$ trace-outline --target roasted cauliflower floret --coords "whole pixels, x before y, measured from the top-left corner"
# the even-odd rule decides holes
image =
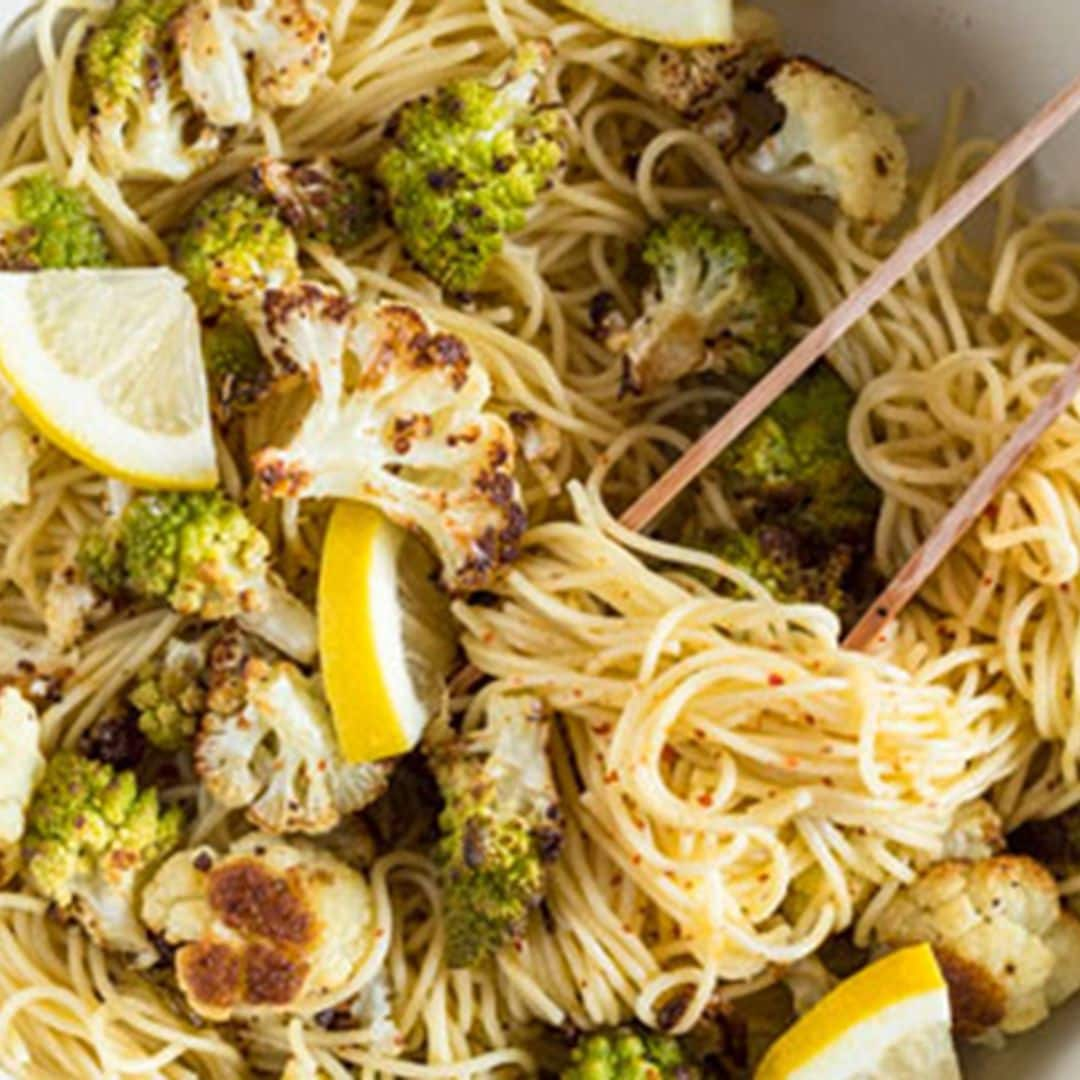
[[[892,117],[885,111],[868,91],[841,75],[803,57],[785,61],[770,75],[767,85],[771,94],[787,113],[782,128],[763,142],[748,159],[751,166],[762,174],[777,177],[796,190],[831,198],[849,218],[876,224],[888,223],[900,213],[905,199],[908,169],[908,151]]]
[[[561,110],[541,98],[541,85],[551,57],[551,47],[546,42],[533,42],[518,49],[488,80],[468,79],[452,83],[403,107],[387,128],[391,146],[378,161],[377,174],[385,189],[390,214],[408,255],[439,284],[458,294],[478,287],[492,258],[501,250],[505,236],[522,228],[542,191],[554,182],[565,163],[565,119]]]
[[[185,4],[172,27],[178,55],[183,89],[198,109],[213,124],[222,128],[247,126],[254,120],[256,107],[271,109],[302,105],[329,69],[331,58],[329,31],[321,6],[308,0],[194,0]]]
[[[622,355],[626,387],[635,392],[650,390],[696,372],[709,369],[751,379],[759,377],[784,351],[791,338],[791,320],[799,299],[797,287],[789,274],[757,246],[747,231],[737,225],[683,212],[666,223],[655,226],[646,237],[642,255],[655,277],[643,296],[643,314],[625,331],[615,323],[603,336],[609,349]]]
[[[300,277],[299,252],[294,234],[278,216],[273,207],[248,190],[236,186],[214,190],[196,206],[175,245],[174,265],[187,278],[192,296],[204,317],[215,314],[222,306],[237,306],[248,300],[256,300],[268,290],[296,283]]]
[[[522,933],[528,915],[543,899],[548,865],[558,856],[562,838],[559,805],[547,756],[549,724],[536,698],[500,698],[490,703],[483,728],[427,747],[428,758],[446,805],[439,819],[440,836],[434,852],[439,870],[446,924],[446,957],[450,968],[473,965]]]
[[[435,330],[418,310],[395,303],[330,312],[316,322],[286,306],[276,321],[279,340],[299,340],[301,352],[313,334],[340,334],[342,363],[323,363],[319,377],[319,395],[293,442],[284,449],[268,448],[255,455],[254,466],[266,496],[350,498],[374,505],[395,522],[425,535],[441,560],[443,580],[452,592],[483,588],[503,565],[515,557],[526,519],[514,473],[515,443],[507,423],[487,409],[491,381],[460,338]]]
[[[100,945],[133,954],[141,960],[152,960],[155,954],[137,917],[138,891],[150,872],[179,843],[184,819],[179,808],[162,809],[154,787],[140,790],[133,772],[118,772],[106,764],[63,749],[50,758],[44,776],[33,795],[22,843],[23,876],[29,887],[54,903],[61,912],[76,918]]]
[[[161,653],[141,667],[127,699],[137,712],[137,726],[150,744],[165,751],[176,751],[190,744],[206,707],[207,664],[210,642],[205,638],[189,641],[175,637],[167,642]]]
[[[36,709],[15,687],[1,687],[0,692],[0,754],[4,763],[0,776],[0,885],[6,884],[18,869],[19,847],[26,825],[26,814],[33,790],[44,772],[45,762],[39,748],[40,730]]]
[[[685,49],[664,46],[658,49],[645,68],[645,84],[652,94],[688,122],[716,141],[725,152],[735,152],[742,139],[739,106],[740,101],[767,65],[781,55],[779,24],[773,16],[759,9],[743,7],[734,12],[734,38],[730,43]]]
[[[280,217],[300,240],[325,244],[338,251],[345,251],[354,247],[370,234],[377,223],[378,208],[374,189],[363,171],[337,163],[324,155],[308,161],[288,162],[272,158],[264,158],[254,166],[252,178],[253,188],[274,204]]]
[[[22,179],[8,189],[0,190],[0,270],[66,269],[108,266],[112,261],[112,254],[103,229],[84,194],[59,184],[50,174],[40,173]]]
[[[1045,868],[1028,857],[1004,855],[977,861],[949,861],[938,863],[901,891],[882,912],[873,928],[876,941],[889,949],[924,941],[932,945],[950,988],[954,1028],[965,1038],[988,1040],[1030,1029],[1080,987],[1080,921],[1062,910],[1054,880]]]
[[[317,680],[305,675],[291,663],[266,656],[241,635],[227,632],[211,649],[205,714],[196,737],[196,768],[207,791],[227,808],[245,808],[248,818],[259,827],[274,833],[298,832],[325,833],[338,824],[342,816],[363,809],[383,794],[393,763],[348,764],[340,753],[330,711]]]
[[[206,120],[182,90],[174,44],[169,31],[171,21],[184,8],[184,0],[119,0],[88,38],[80,64],[90,97],[90,130],[96,152],[107,169],[118,177],[185,179],[214,160],[221,150],[223,133]]]
[[[1006,847],[1002,819],[986,800],[980,799],[963,805],[956,811],[950,831],[946,835],[941,857],[946,860],[977,860],[988,859],[1003,852]]]
[[[39,447],[38,438],[15,404],[4,384],[0,381],[0,510],[10,505],[25,505],[29,501],[31,472]]]
[[[810,540],[849,543],[862,553],[870,550],[880,502],[880,492],[863,474],[852,457],[847,438],[848,418],[855,397],[843,381],[829,366],[820,364],[782,395],[717,461],[716,468],[738,519],[744,527],[766,522],[780,524]]]
[[[141,494],[132,499],[122,511],[83,537],[78,560],[89,581],[106,595],[127,595],[169,604],[177,612],[210,620],[239,618],[249,629],[301,661],[310,661],[317,651],[315,618],[310,611],[272,578],[269,567],[270,544],[236,504],[219,492]]]
[[[237,841],[225,855],[207,847],[179,852],[162,865],[144,890],[141,916],[152,931],[177,948],[174,960],[177,980],[192,1010],[212,1022],[300,1011],[344,985],[353,976],[374,945],[372,901],[366,878],[329,854],[305,842],[252,833]]]

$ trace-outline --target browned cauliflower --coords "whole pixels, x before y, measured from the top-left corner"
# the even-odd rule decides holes
[[[1004,825],[999,815],[987,801],[980,799],[963,805],[957,810],[950,829],[945,838],[941,857],[946,860],[972,860],[987,859],[1004,851],[1005,847]]]
[[[30,474],[37,452],[38,440],[31,427],[15,404],[3,383],[0,383],[0,509],[10,505],[24,505],[30,500]]]
[[[738,103],[763,69],[781,54],[779,25],[772,15],[755,8],[739,8],[734,15],[734,39],[729,43],[685,49],[664,46],[658,49],[645,68],[645,84],[655,97],[719,144],[726,153],[735,152],[742,138]]]
[[[306,0],[196,0],[184,6],[173,25],[183,87],[200,112],[214,125],[226,128],[251,124],[257,105],[270,109],[299,105],[305,101],[330,66],[331,52],[327,24],[318,6]]]
[[[287,447],[262,449],[253,460],[265,496],[322,497],[353,499],[374,505],[396,523],[425,535],[441,561],[443,581],[453,593],[484,588],[500,568],[515,557],[527,521],[514,475],[516,446],[508,423],[488,409],[491,381],[460,338],[436,329],[417,308],[388,303],[346,310],[337,308],[314,320],[307,311],[286,304],[274,315],[273,326],[281,351],[308,351],[311,341],[330,342],[339,323],[340,362],[318,361],[315,380],[319,393],[298,434]]]
[[[777,177],[793,189],[834,199],[845,215],[860,221],[884,225],[900,213],[907,189],[908,152],[894,120],[868,91],[857,84],[807,58],[794,58],[781,63],[768,79],[768,90],[787,113],[782,127],[753,153],[748,162],[760,173]]]
[[[3,757],[4,767],[0,774],[0,885],[5,884],[15,873],[19,860],[19,844],[25,830],[27,809],[34,789],[44,772],[45,761],[39,748],[40,730],[37,712],[15,687],[0,688],[0,753]]]
[[[200,724],[195,743],[196,768],[207,791],[227,808],[245,808],[248,818],[259,827],[273,833],[324,833],[335,827],[344,815],[363,809],[385,791],[392,763],[350,764],[342,757],[329,708],[317,679],[304,675],[293,663],[275,658],[242,634],[233,632],[219,639],[210,651],[206,712]]]
[[[923,942],[931,944],[949,984],[955,1031],[965,1038],[991,1041],[1032,1028],[1080,988],[1080,920],[1062,909],[1054,879],[1044,867],[1026,856],[1003,855],[976,861],[952,860],[938,863],[898,893],[884,909],[874,927],[876,942],[888,948]]]
[[[147,885],[142,898],[142,919],[150,930],[177,948],[174,960],[177,980],[190,1006],[198,1015],[214,1021],[300,1011],[346,984],[375,946],[370,888],[362,874],[309,843],[253,833],[241,838],[224,855],[207,846],[181,852],[164,862]]]

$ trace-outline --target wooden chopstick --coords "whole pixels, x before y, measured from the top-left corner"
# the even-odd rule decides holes
[[[882,298],[949,233],[961,223],[1032,156],[1080,110],[1080,76],[1053,98],[923,224],[910,233],[887,260],[834,310],[804,340],[762,379],[630,506],[620,519],[627,528],[640,531],[658,516],[705,468]]]
[[[994,455],[975,480],[888,584],[844,640],[844,647],[854,650],[864,650],[880,639],[883,632],[913,597],[989,505],[994,497],[1028,457],[1041,437],[1066,410],[1080,392],[1080,352],[1078,352],[1048,394]]]

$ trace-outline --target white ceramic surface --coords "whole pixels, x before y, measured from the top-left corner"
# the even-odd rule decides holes
[[[871,86],[894,108],[923,116],[927,122],[914,138],[917,159],[929,150],[949,90],[965,84],[974,92],[972,128],[998,136],[1008,133],[1080,70],[1080,0],[757,0],[782,17],[791,49],[815,55]],[[972,1055],[964,1066],[967,1080],[1077,1080],[1080,1076],[1080,1001],[1076,1001],[1035,1032],[1011,1042],[1005,1052]],[[0,0],[0,118],[14,107],[33,70],[33,53],[23,15],[33,0]],[[1043,152],[1030,172],[1031,193],[1036,200],[1080,203],[1080,120]]]

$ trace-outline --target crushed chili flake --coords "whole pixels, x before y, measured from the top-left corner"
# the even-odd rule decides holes
[[[770,686],[776,687],[784,685],[785,679],[777,673],[770,673],[768,677],[768,682]]]
[[[698,797],[698,803],[704,808],[710,808],[713,804],[714,800],[712,794],[708,793],[705,793]]]

